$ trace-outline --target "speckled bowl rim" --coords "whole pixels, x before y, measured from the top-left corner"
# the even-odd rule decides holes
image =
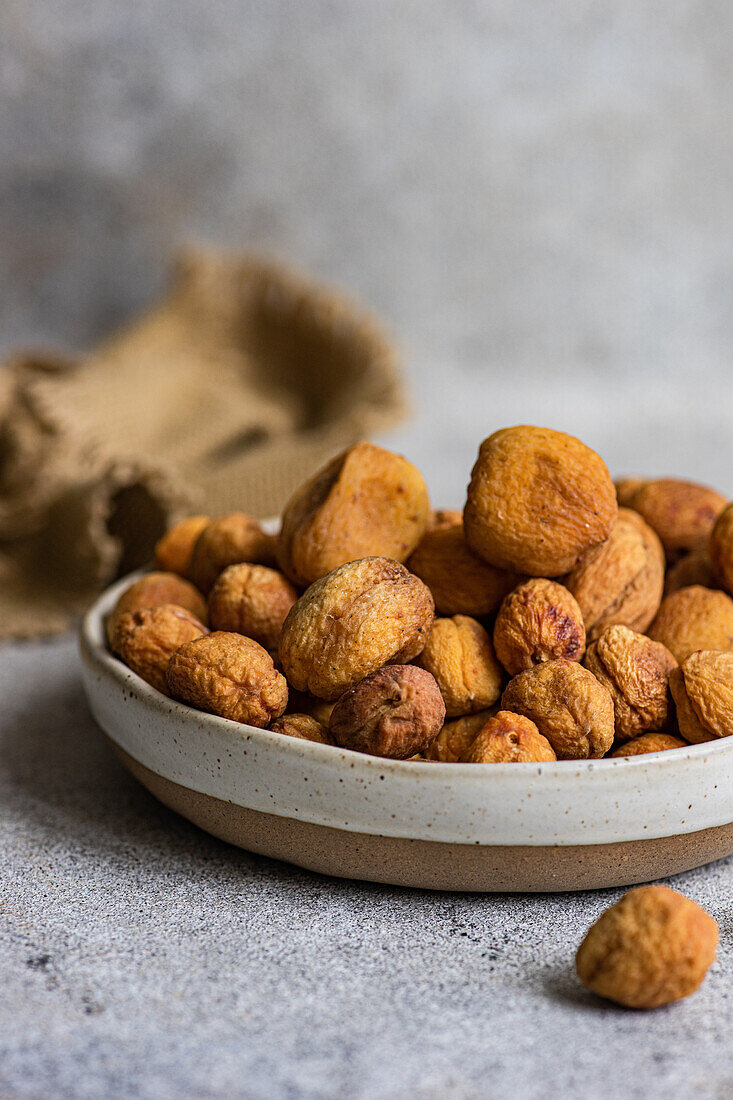
[[[210,715],[170,699],[149,686],[107,650],[103,622],[122,591],[144,570],[117,581],[96,600],[84,618],[79,632],[84,686],[94,717],[113,742],[154,773],[195,790],[252,809],[356,832],[448,842],[503,845],[596,844],[674,836],[733,822],[733,737],[654,754],[613,759],[514,764],[451,764],[393,761],[293,738]]]

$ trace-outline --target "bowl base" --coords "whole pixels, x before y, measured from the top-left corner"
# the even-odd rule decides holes
[[[244,849],[326,875],[432,890],[470,892],[562,892],[628,886],[680,873],[733,854],[733,823],[677,836],[604,844],[557,846],[495,846],[457,844],[357,833],[249,809],[190,789],[161,776],[139,763],[108,739],[125,766],[161,802],[215,837]]]

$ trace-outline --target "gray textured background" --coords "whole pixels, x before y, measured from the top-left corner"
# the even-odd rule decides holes
[[[686,472],[721,483],[721,467],[730,469],[733,211],[733,8],[727,0],[646,0],[534,2],[530,0],[271,0],[267,2],[179,0],[3,0],[0,10],[0,343],[51,338],[81,347],[142,304],[159,287],[174,243],[191,238],[272,249],[357,292],[389,321],[407,351],[419,417],[394,440],[426,465],[440,455],[432,475],[436,496],[457,497],[481,435],[503,422],[532,420],[570,428],[597,445],[614,469]],[[467,430],[467,408],[482,410],[481,426]]]
[[[0,16],[0,344],[51,339],[80,348],[137,309],[161,286],[172,246],[187,237],[272,249],[357,292],[392,324],[407,352],[418,415],[391,438],[422,465],[438,501],[459,503],[479,439],[501,423],[532,421],[570,428],[598,447],[616,470],[690,472],[733,491],[732,391],[733,5],[721,2],[462,0],[274,0],[257,4],[220,0],[1,0]],[[464,1100],[487,1097],[728,1098],[733,1094],[731,970],[733,860],[681,877],[674,883],[721,920],[720,958],[701,992],[681,1006],[645,1015],[602,1006],[574,982],[571,958],[584,930],[618,892],[543,898],[442,896],[325,880],[228,849],[168,813],[136,786],[104,748],[81,698],[74,643],[62,641],[0,648],[0,1094],[7,1097],[209,1097]]]

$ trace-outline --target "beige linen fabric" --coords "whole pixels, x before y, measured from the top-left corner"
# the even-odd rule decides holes
[[[378,324],[349,300],[270,259],[251,255],[237,257],[197,248],[180,257],[169,294],[146,314],[75,362],[50,354],[18,354],[0,374],[0,637],[41,635],[60,631],[112,578],[149,560],[155,540],[174,518],[192,509],[212,514],[241,509],[260,516],[276,513],[299,482],[338,450],[395,422],[405,412],[398,353]]]

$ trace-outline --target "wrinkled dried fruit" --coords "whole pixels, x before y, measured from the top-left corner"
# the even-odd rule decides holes
[[[494,625],[493,642],[497,657],[509,674],[513,676],[542,662],[563,657],[575,661],[581,660],[585,649],[585,629],[580,607],[568,589],[557,582],[541,578],[533,578],[521,584],[504,599]]]
[[[168,665],[167,678],[169,693],[175,698],[200,709],[229,719],[262,728],[284,713],[288,699],[288,688],[284,677],[275,669],[272,659],[265,649],[253,640],[234,633],[214,632],[208,635],[183,644],[172,656]]]
[[[293,585],[278,571],[264,566],[242,563],[228,567],[219,575],[209,595],[209,619],[212,629],[240,633],[257,641],[269,651],[276,651],[283,623],[290,609],[299,597]]]
[[[682,588],[698,585],[713,589],[719,588],[720,584],[712,563],[707,547],[701,547],[686,554],[667,570],[665,578],[664,592],[665,596],[677,591]]]
[[[165,604],[160,606],[122,613],[116,619],[111,648],[136,674],[163,694],[168,694],[166,673],[170,657],[183,644],[209,632],[201,621],[184,608],[171,604]]]
[[[402,565],[389,559],[374,557],[346,563],[314,583],[292,607],[284,623],[279,644],[279,656],[282,668],[293,687],[327,700],[334,700],[371,672],[390,662],[401,663],[410,661],[421,652],[433,622],[433,601],[428,588]]]
[[[696,585],[681,589],[664,598],[657,614],[648,632],[650,637],[663,643],[681,664],[692,652],[703,649],[725,651],[733,649],[733,600],[726,593]]]
[[[555,761],[557,757],[548,740],[540,734],[535,724],[524,716],[501,709],[494,718],[489,719],[462,758],[463,763],[515,763]]]
[[[608,471],[600,456],[571,435],[544,428],[521,426],[496,432],[482,443],[472,474],[464,514],[465,539],[476,554],[500,568],[534,576],[553,577],[571,571],[587,551],[608,538],[617,516],[616,494]]]
[[[584,619],[588,641],[594,641],[609,625],[622,624],[640,632],[646,630],[659,608],[663,590],[665,561],[662,546],[653,530],[633,511],[620,509],[616,523],[607,542],[591,551],[563,581],[579,603]]]
[[[711,489],[689,481],[668,478],[644,482],[630,497],[628,506],[640,513],[645,520],[657,533],[664,547],[668,561],[673,562],[681,555],[696,548],[707,540],[718,516],[726,505],[727,501],[722,495]]]
[[[327,728],[335,702],[329,702],[304,692],[299,691],[291,687],[289,693],[289,705],[293,712],[304,713],[313,717]]]
[[[201,591],[207,594],[222,571],[230,565],[244,562],[267,565],[274,564],[275,538],[265,533],[256,519],[244,513],[235,512],[211,520],[200,533],[194,544],[186,575]]]
[[[458,614],[481,616],[495,613],[504,597],[518,582],[517,576],[490,565],[471,551],[464,539],[462,521],[457,524],[439,526],[427,531],[407,563],[410,570],[424,581],[432,592],[437,612],[448,616]]]
[[[679,737],[659,732],[651,732],[637,736],[621,745],[610,754],[611,757],[626,757],[658,752],[687,746],[687,742]]]
[[[437,737],[445,717],[445,707],[437,683],[428,672],[413,665],[392,665],[373,672],[340,697],[332,712],[329,729],[334,741],[343,748],[395,759],[406,759],[424,751]]]
[[[665,646],[624,626],[617,625],[607,628],[597,641],[589,646],[584,663],[602,685],[609,690],[614,704],[616,741],[625,741],[643,732],[663,729],[668,718],[669,690],[669,674],[677,665],[675,658]]]
[[[678,725],[682,736],[692,743],[700,743],[733,734],[733,653],[728,653],[702,650],[692,653],[670,676],[670,688],[676,704]]]
[[[124,613],[167,604],[174,604],[187,610],[199,620],[206,622],[207,614],[206,603],[201,593],[189,582],[173,573],[163,572],[151,572],[136,580],[122,593],[107,620],[106,626],[107,640],[111,643],[117,620]]]
[[[463,519],[462,511],[455,509],[438,509],[432,511],[428,525],[428,530],[432,530],[444,527],[453,527],[457,525],[462,525]]]
[[[210,521],[210,517],[202,515],[195,515],[182,520],[171,527],[156,544],[154,552],[156,565],[159,569],[172,572],[184,576],[187,570],[194,544],[199,535]]]
[[[520,674],[509,683],[502,696],[501,705],[502,709],[522,714],[531,719],[550,743],[558,759],[595,758],[603,756],[611,747],[614,737],[614,708],[610,693],[587,669],[575,662],[560,659],[538,665]]]
[[[631,507],[631,502],[635,494],[642,486],[646,484],[646,480],[638,477],[626,477],[615,480],[615,486],[619,508]]]
[[[685,998],[699,987],[715,957],[718,940],[718,926],[711,916],[691,900],[665,886],[653,885],[632,889],[602,914],[589,930],[577,953],[576,960],[577,973],[584,985],[603,997],[632,1008],[654,1008]]]
[[[367,442],[360,442],[339,455],[296,491],[284,510],[278,544],[278,560],[283,571],[298,585],[306,586],[345,563],[370,556],[379,556],[404,562],[426,531],[430,516],[428,492],[420,471],[403,457]]]
[[[733,593],[733,505],[728,505],[721,513],[716,522],[710,537],[709,546],[709,554],[714,576],[718,578],[729,593]]]
[[[486,723],[496,712],[496,706],[473,714],[462,716],[445,723],[438,736],[425,753],[426,759],[437,762],[452,763],[458,762]]]
[[[311,715],[296,713],[289,713],[275,720],[269,727],[271,731],[292,737],[324,744],[333,744],[327,726]]]
[[[457,615],[451,618],[437,618],[417,662],[435,677],[445,702],[447,715],[453,717],[472,713],[489,707],[499,698],[502,680],[502,670],[495,656],[489,635],[477,621],[467,616]]]

